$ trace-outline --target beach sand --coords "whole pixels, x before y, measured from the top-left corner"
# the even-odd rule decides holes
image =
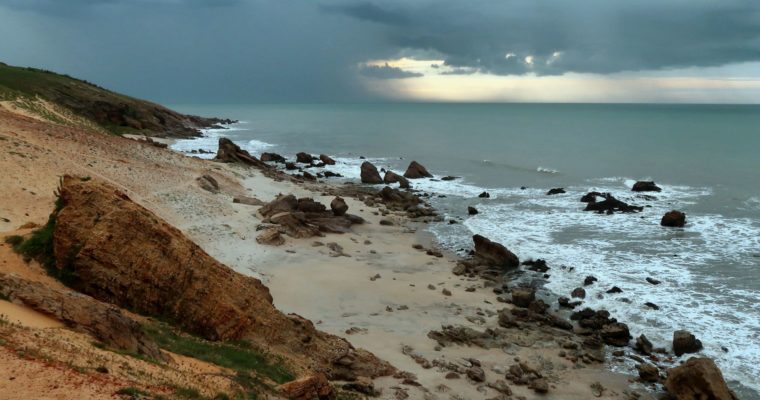
[[[388,377],[374,382],[383,391],[379,398],[396,399],[403,390],[411,399],[485,399],[497,396],[499,392],[465,378],[446,380],[446,371],[423,367],[408,354],[431,361],[438,359],[458,363],[470,357],[481,362],[488,383],[504,378],[504,371],[518,359],[540,366],[550,385],[549,394],[536,394],[525,386],[509,385],[516,396],[551,399],[586,399],[594,397],[592,386],[599,382],[605,389],[599,398],[628,398],[633,377],[612,373],[602,364],[573,363],[559,355],[568,333],[555,329],[522,330],[514,334],[515,344],[503,349],[456,346],[440,348],[426,334],[445,325],[465,325],[479,330],[497,326],[496,312],[511,305],[498,303],[491,287],[485,287],[481,280],[452,275],[455,258],[447,254],[440,258],[412,248],[412,244],[432,245],[421,224],[408,221],[404,216],[389,214],[394,226],[379,225],[379,210],[347,197],[349,212],[363,217],[368,223],[353,226],[350,233],[305,239],[286,238],[286,244],[277,247],[258,244],[255,239],[261,219],[255,207],[231,202],[234,196],[247,195],[268,202],[280,193],[312,198],[328,205],[332,196],[322,196],[321,184],[306,185],[274,180],[251,168],[196,159],[133,140],[56,125],[0,110],[0,167],[4,172],[0,177],[0,236],[15,233],[24,223],[44,224],[53,206],[54,192],[61,174],[97,177],[122,188],[131,198],[182,230],[209,254],[239,272],[259,278],[270,288],[276,307],[287,313],[296,313],[313,321],[319,329],[347,338],[354,346],[365,348],[400,369],[415,374],[422,387],[403,385],[400,379]],[[56,323],[16,311],[29,329],[48,329]],[[199,188],[195,179],[204,174],[212,175],[221,185],[218,195]],[[344,255],[338,256],[325,245],[314,245],[316,241],[341,245]],[[0,262],[0,272],[18,272],[19,267]],[[15,306],[0,303],[0,313]],[[39,269],[37,279],[46,279]],[[451,292],[450,297],[442,293],[444,288]],[[644,391],[641,398],[651,397]]]

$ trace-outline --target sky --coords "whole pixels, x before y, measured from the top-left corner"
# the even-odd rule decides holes
[[[760,0],[747,0],[251,0],[0,0],[0,60],[9,64],[44,68],[76,76],[124,93],[166,103],[439,101],[486,102],[637,102],[760,103]]]

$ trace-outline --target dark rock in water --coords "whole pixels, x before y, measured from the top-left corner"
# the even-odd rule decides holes
[[[298,168],[295,163],[291,162],[286,162],[285,167],[286,170],[294,170],[298,169]]]
[[[545,194],[548,195],[563,194],[567,192],[562,188],[552,188],[554,189],[551,189]]]
[[[597,197],[607,198],[605,197],[609,195],[609,193],[602,193],[593,191],[588,193],[582,197],[580,201],[583,202],[590,203],[594,203],[597,201]]]
[[[573,301],[571,302],[569,298],[562,296],[558,298],[558,302],[560,307],[565,308],[573,309],[578,306],[583,302],[579,301]]]
[[[606,293],[610,294],[621,293],[623,292],[623,290],[616,286],[613,286],[612,288],[606,291]]]
[[[459,178],[460,177],[452,176],[445,176],[440,179],[443,181],[451,181]]]
[[[468,206],[468,215],[474,215],[478,214],[478,210],[474,207],[470,206]]]
[[[645,302],[644,305],[654,310],[659,310],[660,308],[659,306],[654,303],[650,302]]]
[[[588,286],[598,281],[598,280],[596,277],[592,276],[587,276],[584,280],[584,286]]]
[[[660,222],[661,226],[670,227],[683,227],[686,222],[686,217],[685,213],[675,210],[673,210],[666,213],[662,218]]]
[[[710,400],[737,400],[738,398],[728,387],[721,372],[712,360],[708,358],[691,358],[683,364],[677,367],[667,370],[667,377],[664,384],[666,391],[677,400],[709,399]]]
[[[599,213],[604,213],[611,214],[615,212],[621,212],[626,213],[639,212],[643,211],[643,207],[630,205],[613,197],[611,194],[605,194],[602,196],[605,200],[598,202],[588,202],[584,211],[595,211]]]
[[[653,346],[646,336],[642,334],[636,340],[635,349],[642,354],[646,355],[650,355],[653,350]]]
[[[662,282],[661,281],[650,277],[647,277],[646,280],[649,283],[654,285],[658,285]]]
[[[316,179],[316,177],[310,173],[306,171],[303,171],[301,175],[300,173],[300,177],[306,180],[315,181]]]
[[[655,365],[649,364],[638,364],[636,367],[638,371],[640,379],[645,382],[657,382],[660,380],[659,371]]]
[[[579,287],[577,288],[576,288],[571,292],[571,296],[575,298],[585,298],[586,294],[585,290],[583,288]]]
[[[619,347],[627,346],[629,341],[631,338],[628,327],[626,324],[618,322],[614,322],[603,326],[600,332],[602,339],[606,344]]]
[[[260,159],[261,161],[270,162],[283,163],[283,164],[287,162],[285,158],[285,157],[282,156],[276,153],[271,153],[265,152],[261,154]]]
[[[527,308],[535,299],[535,289],[527,287],[518,287],[511,290],[512,298],[512,302],[515,306],[520,307]]]
[[[319,157],[320,160],[326,165],[334,165],[336,164],[335,160],[330,157],[329,156],[324,154],[320,154]]]
[[[482,198],[490,198],[490,194],[489,193],[484,191],[485,192],[483,192],[477,197]]]
[[[475,245],[475,258],[487,265],[508,268],[515,268],[519,266],[519,260],[517,256],[511,252],[504,246],[496,242],[493,242],[482,236],[477,234],[472,237]]]
[[[331,201],[330,206],[332,211],[334,215],[338,216],[342,216],[343,215],[347,212],[348,208],[348,206],[343,198],[339,197],[336,197]]]
[[[656,185],[654,181],[637,181],[633,186],[631,190],[637,192],[649,192],[653,191],[656,192],[660,192],[662,189]]]
[[[304,152],[298,152],[296,156],[296,162],[301,163],[308,164],[312,164],[315,159],[312,155]]]
[[[408,179],[403,176],[399,175],[392,171],[387,171],[384,176],[383,180],[385,184],[399,183],[399,187],[408,189],[410,187],[410,183]]]
[[[338,173],[335,173],[331,171],[324,171],[324,175],[326,178],[335,177],[342,177],[342,175]]]
[[[688,331],[684,330],[679,330],[674,332],[673,337],[673,350],[676,356],[680,356],[686,353],[695,353],[699,351],[703,348],[701,341]]]
[[[428,178],[432,177],[433,175],[429,173],[425,167],[413,160],[409,165],[405,173],[404,172],[404,177],[411,179],[418,179],[427,177]]]
[[[361,182],[369,184],[377,184],[384,183],[376,167],[371,163],[366,161],[361,164]]]
[[[547,265],[545,260],[541,259],[536,259],[538,260],[530,260],[523,262],[523,265],[525,265],[529,267],[528,269],[532,271],[544,273],[548,271],[550,269]]]

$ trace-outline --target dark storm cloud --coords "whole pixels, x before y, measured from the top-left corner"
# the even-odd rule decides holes
[[[607,73],[712,66],[760,60],[760,0],[467,0],[278,0],[0,0],[0,60],[13,64],[30,65],[64,72],[131,94],[165,102],[318,101],[353,101],[373,98],[362,83],[372,74],[412,78],[416,74],[379,67],[377,71],[356,67],[368,61],[399,58],[442,59],[439,73],[469,73],[473,71],[502,75],[535,73],[545,75],[573,72]]]
[[[380,79],[399,79],[417,77],[423,76],[423,74],[402,70],[401,68],[389,66],[387,63],[382,66],[374,65],[364,66],[359,69],[360,74],[371,78]]]
[[[457,1],[386,1],[347,5],[343,13],[348,16],[386,25],[385,35],[389,43],[399,47],[438,52],[449,66],[476,68],[483,72],[498,74],[561,74],[567,72],[607,73],[669,68],[714,66],[760,59],[760,0],[642,0],[634,1],[600,0],[569,1],[559,0],[514,0],[500,1],[472,0],[465,3]],[[405,16],[403,24],[381,17],[390,11]],[[532,57],[531,63],[526,62],[526,57]],[[362,9],[362,14],[351,10]]]

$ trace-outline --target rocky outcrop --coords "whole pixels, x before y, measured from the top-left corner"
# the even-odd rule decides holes
[[[91,297],[74,292],[54,289],[41,283],[28,281],[16,276],[0,274],[0,293],[2,297],[21,304],[59,320],[70,328],[90,334],[99,341],[109,347],[149,357],[157,360],[168,361],[169,359],[159,349],[156,343],[145,334],[140,324],[125,314],[118,308],[112,305],[101,302]]]
[[[595,211],[600,214],[604,213],[609,214],[616,212],[630,213],[643,211],[643,207],[630,205],[617,199],[608,193],[600,194],[596,192],[592,192],[583,197],[582,201],[587,200],[587,205],[584,211]],[[596,201],[597,196],[605,199],[601,201]]]
[[[312,155],[304,152],[300,152],[296,154],[296,162],[306,164],[312,164],[315,159]]]
[[[270,228],[265,230],[256,237],[256,242],[260,244],[270,245],[275,246],[279,246],[285,243],[285,240],[282,236],[278,229],[274,228]]]
[[[336,161],[327,155],[325,154],[321,154],[320,153],[319,158],[325,165],[335,165],[336,163]]]
[[[701,341],[688,331],[684,330],[679,330],[674,332],[673,337],[673,344],[672,342],[673,352],[678,356],[687,353],[695,353],[699,351],[703,348]]]
[[[686,214],[677,210],[673,210],[666,213],[662,218],[660,222],[661,226],[670,227],[684,227],[686,222]]]
[[[286,358],[299,368],[320,371],[330,376],[375,376],[393,373],[393,368],[363,350],[355,349],[343,339],[318,331],[311,322],[294,314],[286,315],[274,308],[269,290],[257,279],[239,274],[211,257],[178,230],[133,201],[121,190],[95,179],[86,181],[66,176],[62,181],[60,192],[61,210],[57,213],[53,241],[56,268],[66,271],[72,277],[71,287],[103,301],[147,315],[173,321],[185,330],[210,340],[245,340]]]
[[[261,168],[270,168],[270,166],[250,154],[246,151],[242,149],[228,138],[220,137],[217,153],[215,160],[228,163],[240,163]]]
[[[683,364],[677,367],[668,370],[664,386],[669,394],[677,400],[690,400],[699,399],[722,400],[738,400],[737,396],[728,388],[721,372],[712,360],[708,358],[691,358]]]
[[[408,189],[410,186],[410,181],[403,176],[399,175],[392,171],[387,171],[384,176],[383,180],[385,184],[399,183],[399,187]]]
[[[281,163],[283,164],[287,162],[286,158],[276,153],[265,152],[260,155],[260,160],[266,162],[272,162]]]
[[[377,184],[384,183],[376,167],[371,163],[366,161],[361,164],[361,170],[360,174],[362,183],[371,184]]]
[[[281,232],[295,238],[306,238],[316,236],[322,236],[326,233],[344,233],[350,231],[350,227],[355,224],[360,224],[364,222],[361,217],[344,213],[338,216],[332,209],[328,211],[326,206],[309,198],[302,198],[298,199],[292,195],[280,195],[271,202],[264,205],[258,212],[265,218],[264,222],[276,224]]]
[[[475,247],[475,259],[476,259],[490,266],[494,266],[504,268],[517,268],[520,263],[518,257],[511,252],[505,247],[499,243],[494,242],[480,235],[473,235],[473,240]]]
[[[656,185],[654,181],[637,181],[633,186],[631,190],[635,192],[660,192],[662,189]]]
[[[427,177],[429,178],[434,176],[429,173],[425,167],[413,160],[409,165],[407,169],[404,174],[404,177],[411,179],[418,179]]]

